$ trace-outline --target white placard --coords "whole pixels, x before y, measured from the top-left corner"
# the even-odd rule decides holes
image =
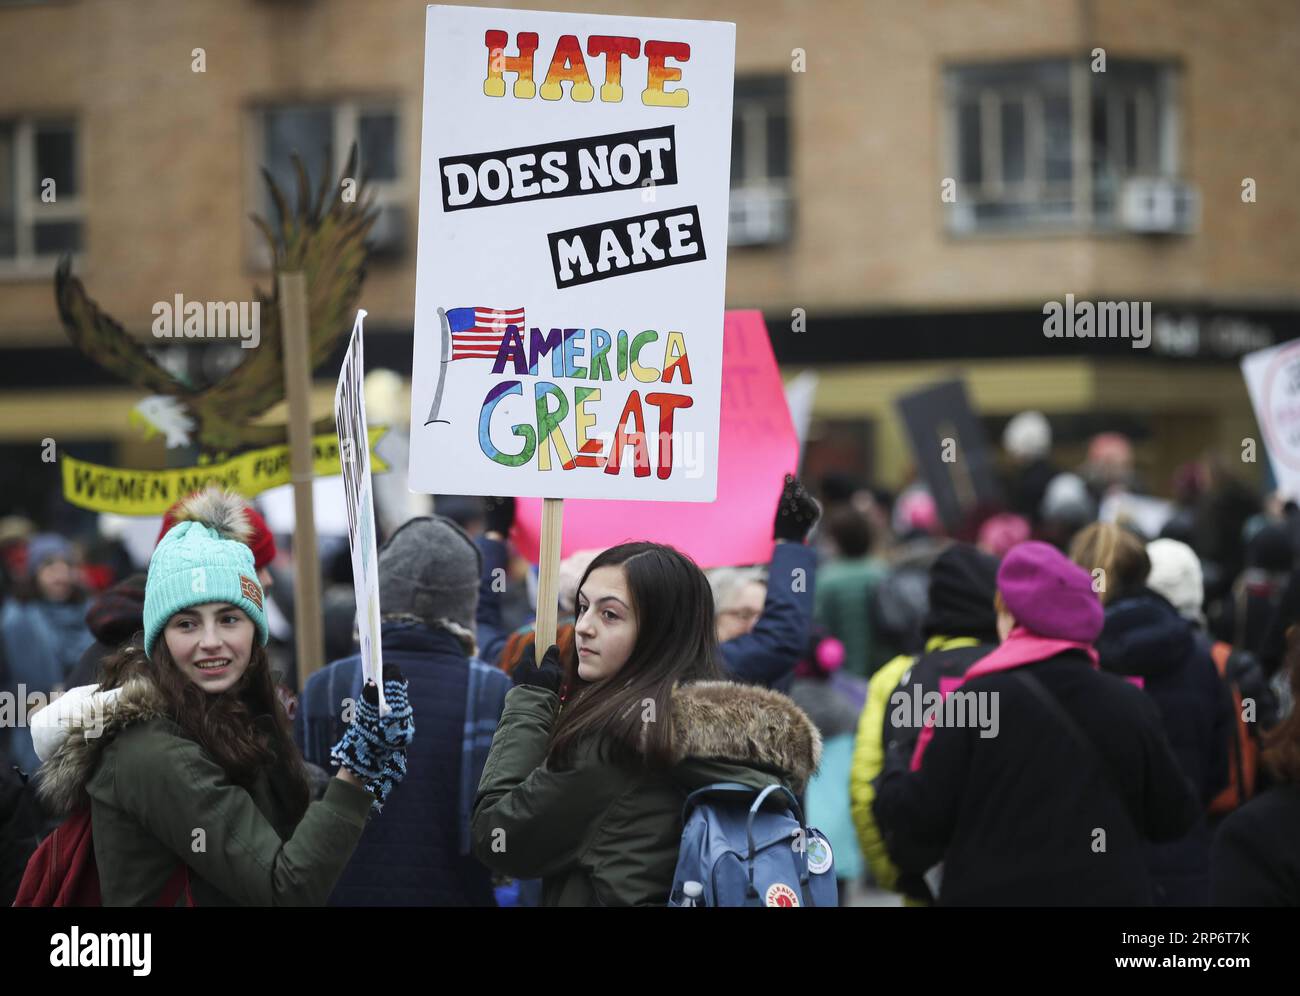
[[[338,379],[334,407],[339,443],[339,452],[347,516],[363,674],[378,684],[381,714],[388,711],[383,692],[380,614],[375,521],[364,396],[363,321],[367,312],[359,309]]]
[[[409,486],[430,493],[698,501],[713,501],[716,492],[735,30],[729,23],[431,6],[427,14]]]
[[[1241,359],[1242,371],[1279,491],[1286,498],[1300,498],[1300,338],[1280,345],[1248,354]]]
[[[1116,493],[1104,497],[1098,510],[1098,520],[1107,523],[1132,524],[1150,539],[1158,538],[1175,510],[1173,504],[1165,500],[1148,496],[1125,493]]]

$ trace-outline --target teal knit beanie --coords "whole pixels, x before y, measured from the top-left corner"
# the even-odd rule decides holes
[[[221,530],[201,521],[182,521],[167,532],[152,555],[148,571],[144,609],[145,651],[151,658],[154,645],[172,614],[198,604],[218,602],[237,606],[253,620],[261,646],[266,646],[269,636],[264,606],[264,594],[257,577],[252,550],[240,540],[226,537]]]

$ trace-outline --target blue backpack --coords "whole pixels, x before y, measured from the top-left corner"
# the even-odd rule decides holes
[[[686,800],[679,857],[668,905],[678,907],[747,906],[788,907],[837,907],[838,895],[830,844],[819,831],[805,827],[797,798],[781,784],[772,784],[760,790],[737,783],[715,783],[692,792]],[[780,792],[789,803],[781,812],[761,808],[771,794]]]

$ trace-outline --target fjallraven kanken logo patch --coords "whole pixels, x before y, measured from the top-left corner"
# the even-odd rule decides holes
[[[262,591],[256,581],[240,574],[240,584],[242,594],[256,605],[260,610],[263,606]]]
[[[800,905],[797,895],[792,888],[782,883],[775,883],[768,888],[765,897],[765,906],[770,907],[799,907]]]

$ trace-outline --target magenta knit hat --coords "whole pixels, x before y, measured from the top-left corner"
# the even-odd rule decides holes
[[[997,585],[1008,610],[1019,624],[1041,637],[1085,643],[1092,643],[1101,631],[1104,619],[1103,607],[1092,588],[1090,575],[1048,543],[1030,541],[1016,545],[1005,555],[998,572]]]

